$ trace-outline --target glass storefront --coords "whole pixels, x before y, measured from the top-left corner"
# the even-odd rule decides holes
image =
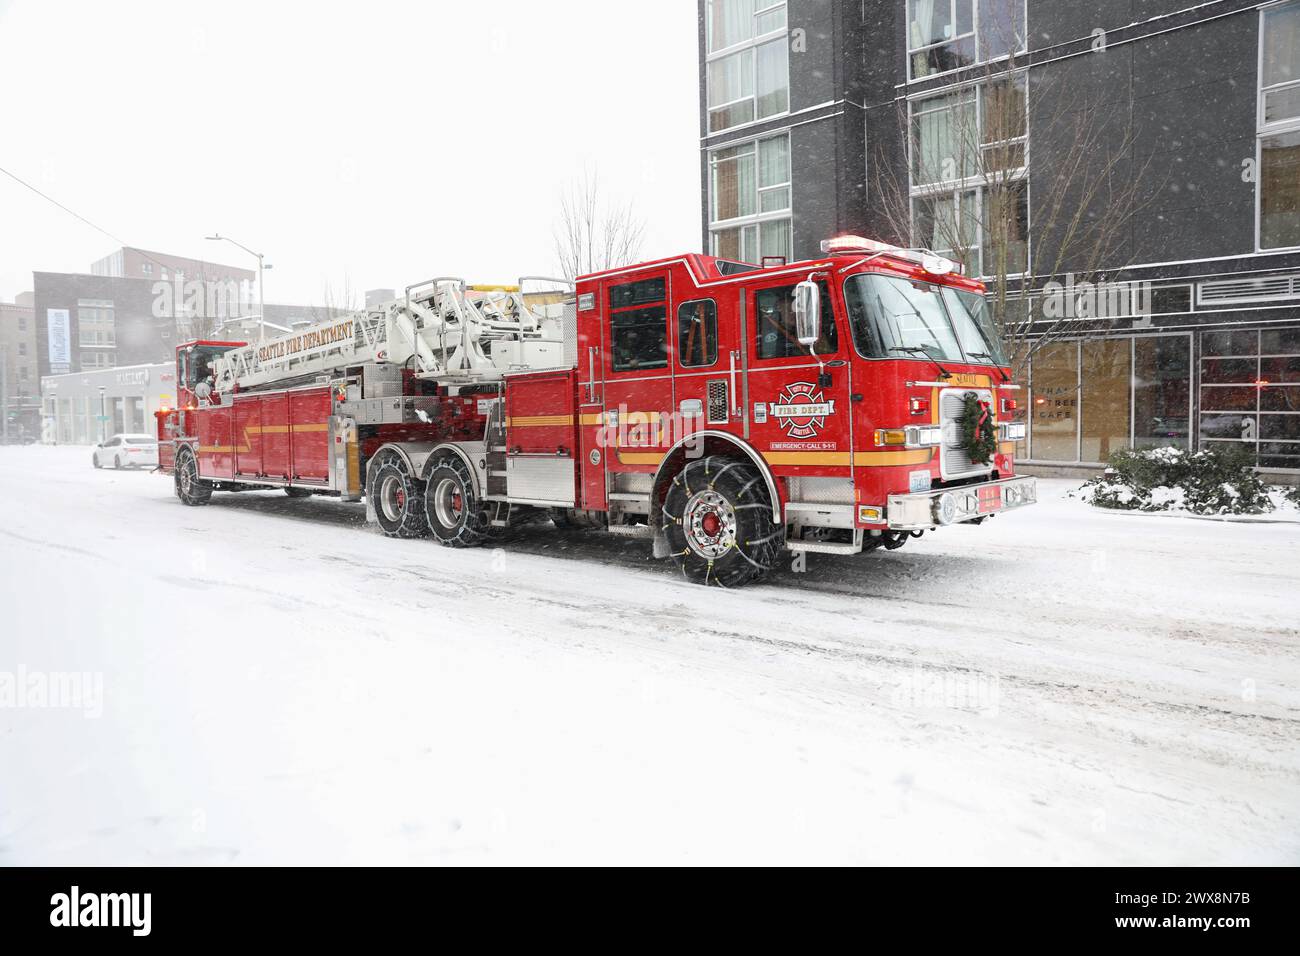
[[[1300,328],[1201,333],[1199,436],[1203,447],[1236,445],[1249,447],[1255,454],[1260,467],[1274,469],[1300,469]]]
[[[1052,461],[1078,461],[1079,347],[1078,342],[1062,342],[1045,345],[1031,358],[1031,458]]]
[[[1091,465],[1105,462],[1110,454],[1124,447],[1247,447],[1261,469],[1300,470],[1300,327],[1155,334],[1057,342],[1038,348],[1029,365],[1029,461]]]
[[[1169,446],[1188,448],[1190,436],[1191,365],[1187,337],[1179,335],[1133,338],[1133,447],[1142,448]]]
[[[154,412],[171,402],[174,391],[174,367],[170,364],[144,365],[42,377],[44,420],[42,426],[43,441],[64,444],[94,444],[116,433],[151,433],[155,430]]]
[[[1081,420],[1081,460],[1106,461],[1112,452],[1131,446],[1130,413],[1132,358],[1132,339],[1103,339],[1082,343]]]
[[[1063,463],[1102,463],[1117,449],[1171,444],[1187,447],[1191,389],[1191,335],[1175,334],[1057,342],[1041,347],[1032,357],[1029,374],[1030,439],[1028,460]]]

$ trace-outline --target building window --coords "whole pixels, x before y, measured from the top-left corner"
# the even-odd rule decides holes
[[[81,353],[81,367],[82,371],[111,368],[115,366],[115,353],[110,351],[88,351]]]
[[[24,332],[28,331],[28,325],[26,316],[20,316],[18,320],[18,327],[19,331]]]
[[[1201,334],[1201,370],[1199,432],[1202,447],[1247,447],[1261,468],[1300,470],[1300,327],[1264,330],[1205,332]]]
[[[18,345],[18,355],[21,357],[25,357],[27,354],[27,343],[21,341]]]
[[[84,348],[104,347],[111,348],[115,346],[115,328],[114,305],[111,300],[80,299],[78,303],[78,325],[79,345]]]
[[[921,246],[962,262],[970,275],[1015,275],[1027,270],[1029,250],[1029,219],[1026,76],[1019,73],[943,94],[916,99],[910,103],[910,179],[914,241]]]
[[[1260,249],[1300,247],[1300,2],[1292,2],[1261,10],[1261,36],[1258,114],[1258,244]]]
[[[153,264],[149,262],[145,262],[141,264],[142,275],[147,276],[151,276],[153,272]]]
[[[1026,47],[1026,0],[905,0],[910,78],[918,79],[994,60],[1024,51]]]
[[[706,26],[708,54],[707,59],[708,129],[712,133],[784,113],[789,111],[789,55],[785,2],[769,3],[762,0],[709,0]]]
[[[742,262],[760,263],[764,256],[792,257],[790,140],[788,133],[710,151],[710,225],[713,255]]]

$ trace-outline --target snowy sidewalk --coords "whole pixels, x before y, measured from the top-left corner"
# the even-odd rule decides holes
[[[641,542],[536,529],[516,533],[498,549],[456,552],[422,541],[389,541],[365,525],[361,507],[267,493],[216,496],[208,508],[184,509],[160,475],[92,471],[87,448],[0,448],[0,674],[102,674],[102,717],[71,708],[0,706],[0,864],[327,862],[1300,863],[1300,527],[1107,516],[1064,496],[1077,482],[1041,481],[1042,504],[979,526],[944,529],[894,552],[850,559],[810,556],[807,574],[779,573],[764,585],[733,593],[687,586]]]

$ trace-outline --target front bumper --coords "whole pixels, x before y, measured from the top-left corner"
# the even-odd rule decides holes
[[[972,520],[1036,503],[1036,479],[1032,477],[1019,477],[1002,480],[909,494],[890,495],[887,502],[887,521],[889,529],[902,530],[926,530]]]

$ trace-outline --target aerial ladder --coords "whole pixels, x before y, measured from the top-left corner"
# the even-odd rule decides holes
[[[571,366],[576,356],[574,336],[564,334],[576,325],[576,312],[571,293],[523,292],[525,282],[542,282],[573,287],[567,280],[525,275],[515,286],[472,285],[457,277],[438,277],[406,288],[402,297],[375,307],[337,316],[271,339],[231,350],[214,359],[215,389],[219,393],[284,387],[288,382],[320,380],[343,369],[372,364],[410,365],[417,377],[455,386],[498,381],[504,373],[515,370]]]

